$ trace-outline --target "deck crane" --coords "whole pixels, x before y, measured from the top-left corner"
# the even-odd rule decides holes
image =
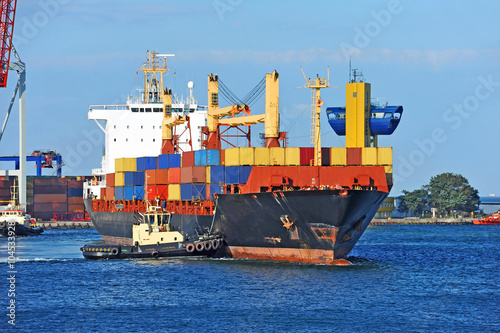
[[[16,70],[18,73],[18,81],[12,99],[0,133],[0,141],[2,136],[12,108],[17,93],[19,90],[19,169],[10,174],[17,174],[18,178],[19,192],[19,205],[23,208],[26,204],[26,126],[25,79],[26,75],[25,64],[20,58],[13,46],[12,40],[17,0],[0,0],[0,87],[5,88],[7,84],[8,70]],[[11,50],[17,61],[15,62],[10,62]]]

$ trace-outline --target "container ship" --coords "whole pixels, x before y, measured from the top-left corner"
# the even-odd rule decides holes
[[[97,230],[106,243],[131,246],[135,212],[146,212],[149,201],[171,214],[171,225],[187,235],[215,235],[223,237],[225,245],[217,254],[230,257],[328,264],[346,264],[345,259],[364,231],[392,187],[392,147],[377,147],[377,134],[370,132],[369,120],[372,116],[370,84],[353,80],[347,84],[344,129],[346,147],[322,148],[319,122],[322,103],[320,89],[329,87],[329,78],[306,79],[304,87],[312,89],[311,118],[311,147],[286,147],[286,133],[279,131],[279,76],[276,71],[266,74],[259,87],[249,94],[251,100],[258,91],[265,92],[265,114],[252,115],[246,99],[225,107],[219,107],[219,94],[232,95],[217,75],[208,75],[208,102],[206,107],[199,106],[192,95],[193,84],[189,83],[189,103],[184,103],[163,86],[163,74],[168,70],[165,57],[149,51],[147,61],[142,67],[145,77],[145,93],[121,106],[90,106],[88,117],[96,121],[105,134],[105,151],[101,168],[92,170],[98,182],[84,184],[85,206]],[[248,140],[248,146],[222,149],[222,142],[230,144],[226,129],[237,128]],[[265,129],[263,147],[250,147],[250,127],[263,122]],[[97,120],[105,120],[104,127]]]

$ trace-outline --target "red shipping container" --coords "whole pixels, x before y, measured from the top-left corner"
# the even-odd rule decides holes
[[[300,165],[303,166],[309,166],[314,165],[314,148],[312,147],[301,147],[300,150]]]
[[[68,180],[68,188],[77,189],[79,189],[83,187],[83,181],[73,180]]]
[[[68,205],[73,204],[82,204],[83,206],[83,197],[68,197]],[[106,190],[105,193],[106,195]]]
[[[35,194],[34,197],[34,202],[37,203],[48,203],[55,202],[62,203],[66,203],[68,198],[66,194]]]
[[[105,196],[106,192],[106,188],[101,188],[100,191],[100,197],[102,200]]]
[[[34,212],[66,212],[68,207],[68,206],[66,202],[62,203],[35,203],[34,206]]]
[[[184,152],[182,156],[182,167],[187,167],[194,166],[195,164],[195,152],[193,151],[189,151],[191,152]]]
[[[171,184],[180,184],[181,170],[181,168],[170,168],[168,174],[168,183]]]
[[[42,185],[38,185],[34,187],[34,194],[67,194],[68,191],[67,184],[65,185],[48,185],[44,186]]]
[[[347,159],[347,165],[350,166],[357,166],[362,164],[362,148],[347,148],[347,155],[346,153]]]
[[[168,173],[168,169],[157,169],[156,171],[155,169],[156,179],[156,180],[154,184],[161,185],[165,185],[169,183]],[[149,182],[148,183],[149,185]]]
[[[197,167],[182,167],[181,170],[180,182],[183,184],[192,183],[206,183],[206,167],[204,166],[199,166]]]
[[[34,185],[37,186],[43,186],[62,185],[66,187],[67,185],[67,179],[65,178],[51,178],[41,177],[32,178],[34,179]]]
[[[145,184],[156,184],[156,171],[158,170],[145,170]]]
[[[115,174],[113,173],[108,173],[110,174],[106,174],[106,186],[113,187],[115,186]]]
[[[168,185],[148,185],[146,188],[145,199],[148,200],[160,199],[161,200],[167,200],[168,196]]]
[[[225,165],[225,150],[221,149],[220,152],[220,165]]]
[[[115,190],[115,188],[113,187],[106,187],[105,190],[105,196],[106,200],[114,200]]]

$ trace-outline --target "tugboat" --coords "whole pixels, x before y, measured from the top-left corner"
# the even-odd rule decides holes
[[[218,250],[224,246],[224,242],[223,238],[217,235],[203,235],[195,237],[188,237],[185,232],[177,230],[171,223],[171,213],[163,211],[161,207],[155,206],[151,206],[145,213],[135,212],[135,221],[132,227],[133,245],[99,244],[92,244],[84,246],[80,249],[86,259],[114,259],[137,258],[149,258],[185,256],[213,256]]]
[[[473,220],[473,224],[480,225],[500,225],[500,211],[498,212],[493,214],[485,218],[482,218],[478,220]]]
[[[17,202],[17,187],[15,183],[11,190],[11,195],[12,199],[10,204],[2,212],[0,219],[0,233],[3,237],[24,236],[33,236],[43,234],[43,229],[38,226],[35,219],[31,217],[31,215],[27,214]]]

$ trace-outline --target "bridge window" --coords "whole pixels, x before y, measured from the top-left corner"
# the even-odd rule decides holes
[[[134,112],[139,112],[139,108],[131,108],[131,111]]]
[[[163,112],[162,108],[153,108],[153,112]]]
[[[392,113],[388,112],[387,111],[384,115],[384,118],[389,119],[387,118],[392,118]]]
[[[144,108],[140,108],[140,112],[144,112]]]
[[[400,113],[394,113],[393,118],[396,119],[400,119],[401,115]]]
[[[152,109],[150,108],[146,108],[146,112],[152,112]]]

